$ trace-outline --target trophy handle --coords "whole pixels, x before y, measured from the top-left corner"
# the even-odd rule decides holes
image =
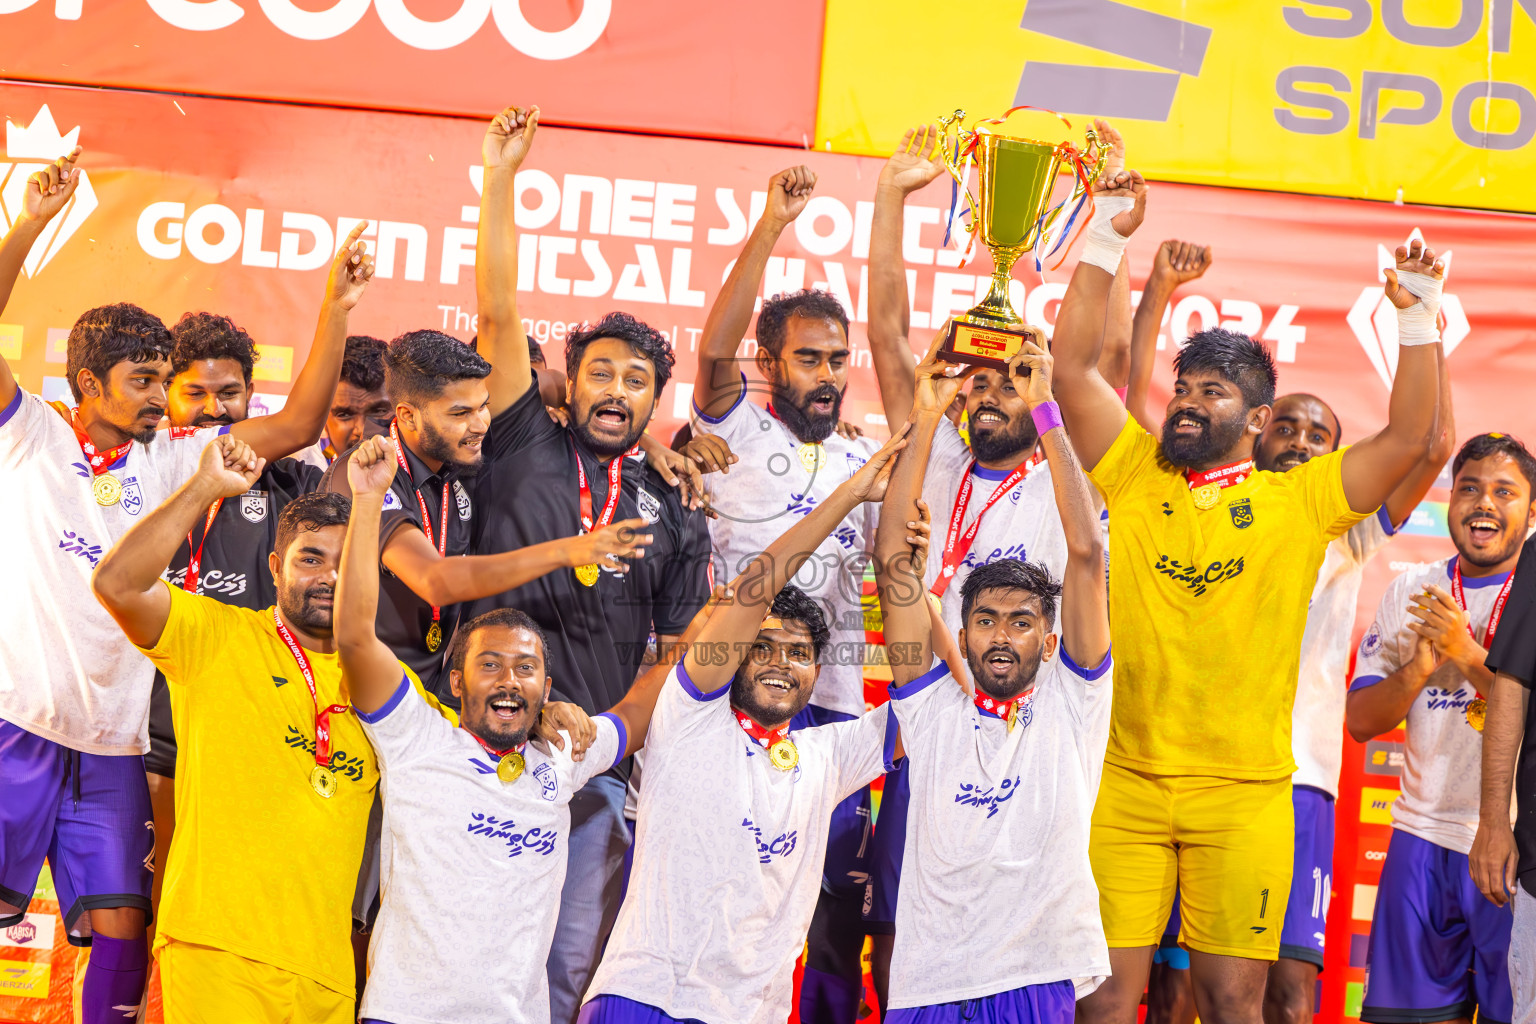
[[[979,223],[979,207],[965,180],[972,163],[972,143],[976,133],[966,130],[962,123],[966,115],[964,110],[958,109],[951,115],[938,117],[937,121],[942,137],[938,148],[940,157],[953,180],[950,219],[946,227],[945,240],[947,245],[950,227],[954,219],[954,212],[959,196],[963,194],[971,223],[970,234],[974,235]]]

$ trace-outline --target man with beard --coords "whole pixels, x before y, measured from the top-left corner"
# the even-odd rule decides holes
[[[157,434],[166,408],[172,339],[161,320],[138,307],[122,303],[89,310],[76,321],[68,341],[69,384],[78,408],[50,404],[19,387],[8,364],[0,359],[0,448],[9,471],[0,504],[0,523],[13,538],[11,579],[0,598],[0,610],[11,627],[0,635],[0,882],[0,927],[20,921],[47,856],[72,942],[94,946],[80,997],[84,1022],[121,1020],[121,1006],[137,1006],[147,974],[146,921],[150,907],[151,812],[142,755],[148,748],[146,721],[153,670],[90,595],[90,574],[105,550],[192,474],[207,437],[187,428]],[[218,428],[246,442],[263,458],[284,457],[318,438],[341,356],[348,313],[372,271],[358,238],[361,224],[340,248],[332,266],[313,351],[282,413]],[[0,305],[7,299],[28,251],[48,222],[69,203],[79,183],[78,149],[23,182],[19,213],[0,246]]]
[[[342,453],[370,437],[386,434],[394,413],[385,390],[384,356],[387,349],[386,343],[371,336],[355,335],[347,338],[340,376],[327,418],[325,432],[318,443],[297,456],[324,471]]]
[[[543,403],[517,305],[517,238],[513,219],[515,178],[537,130],[538,108],[511,107],[494,118],[483,141],[484,177],[476,268],[479,350],[489,358],[490,427],[485,441],[489,468],[476,480],[475,552],[505,552],[638,518],[651,543],[625,574],[619,561],[595,559],[473,604],[466,618],[497,608],[517,608],[530,616],[548,638],[547,667],[555,695],[595,715],[624,698],[642,667],[652,632],[662,646],[673,644],[708,597],[708,535],[702,512],[688,510],[672,487],[634,451],[672,373],[673,351],[664,335],[628,314],[614,312],[567,337],[565,361],[568,427],[552,422]],[[617,910],[623,863],[631,838],[624,816],[628,760],[582,787],[570,803],[569,871],[561,896],[559,924],[549,958],[550,1017],[555,1024],[571,1024]]]
[[[264,464],[245,443],[221,436],[204,449],[196,474],[103,556],[92,583],[96,595],[131,641],[148,655],[169,681],[181,743],[177,787],[178,826],[172,844],[155,943],[168,1023],[219,1020],[299,1020],[339,1024],[354,1019],[355,985],[350,933],[352,901],[378,775],[374,755],[349,705],[332,634],[333,593],[349,502],[337,494],[315,493],[298,497],[285,508],[268,558],[276,592],[276,606],[253,611],[167,583],[161,576],[177,549],[214,502],[243,495],[258,479]]]
[[[668,667],[655,665],[618,705],[591,721],[575,711],[589,731],[575,747],[548,722],[550,680],[543,633],[528,615],[509,607],[486,612],[458,630],[450,657],[449,683],[462,708],[458,729],[411,690],[392,654],[374,633],[379,581],[373,566],[380,515],[396,465],[381,438],[363,444],[348,463],[354,502],[338,579],[336,641],[353,704],[378,755],[385,799],[383,900],[369,955],[370,977],[360,1011],[364,1021],[451,1021],[462,1024],[548,1021],[546,964],[566,869],[570,799],[589,779],[612,766],[644,742],[648,720]],[[507,921],[516,921],[516,941],[502,942]]]
[[[1069,1024],[1077,998],[1100,984],[1110,968],[1088,860],[1089,824],[1109,728],[1111,659],[1102,534],[1095,502],[1067,441],[1051,391],[1051,359],[1041,334],[1026,339],[1007,368],[1043,440],[1069,554],[1061,583],[1038,563],[1012,558],[991,560],[970,572],[959,593],[963,625],[957,637],[974,693],[962,688],[936,652],[923,561],[910,555],[906,530],[922,520],[918,499],[934,433],[947,423],[943,413],[967,376],[929,358],[917,377],[912,445],[901,458],[886,496],[876,553],[887,646],[907,653],[892,660],[891,708],[906,747],[910,794],[886,1021],[932,1024],[978,1020]],[[1058,596],[1061,600],[1061,633],[1055,631]]]
[[[1361,642],[1347,702],[1347,724],[1352,738],[1363,743],[1406,722],[1406,761],[1392,815],[1394,829],[1381,874],[1367,954],[1368,983],[1359,1019],[1372,1024],[1468,1020],[1511,1021],[1513,1008],[1508,960],[1512,920],[1509,908],[1486,901],[1470,874],[1469,860],[1479,821],[1482,732],[1494,676],[1485,664],[1487,648],[1501,632],[1501,617],[1525,536],[1536,524],[1536,459],[1515,439],[1498,433],[1472,437],[1455,456],[1447,520],[1456,555],[1400,574],[1389,584],[1372,625]]]
[[[1104,774],[1094,815],[1091,852],[1114,976],[1079,1005],[1088,1022],[1132,1022],[1177,888],[1197,1007],[1207,1024],[1259,1024],[1269,963],[1277,957],[1293,855],[1291,716],[1307,607],[1328,543],[1376,510],[1425,456],[1435,424],[1438,399],[1438,305],[1443,267],[1420,239],[1398,248],[1385,291],[1399,311],[1400,356],[1386,428],[1346,450],[1322,456],[1283,474],[1253,471],[1253,444],[1273,413],[1275,370],[1270,353],[1249,337],[1217,328],[1194,335],[1175,359],[1176,380],[1160,442],[1137,424],[1095,369],[1109,291],[1128,239],[1143,217],[1137,199],[1147,186],[1134,170],[1098,182],[1096,212],[1062,306],[1055,333],[1056,389],[1075,450],[1106,500],[1112,524],[1110,602],[1122,653]]]
[[[884,752],[899,757],[895,727],[883,706],[851,721],[792,731],[793,718],[808,705],[818,678],[818,660],[830,642],[830,631],[818,603],[788,582],[828,534],[863,502],[880,500],[905,429],[750,562],[729,587],[735,598],[717,606],[662,687],[647,737],[644,784],[641,788],[634,863],[626,898],[581,1012],[580,1024],[665,1024],[697,1020],[709,1024],[769,1024],[789,1016],[794,967],[815,912],[833,809],[880,774]]]

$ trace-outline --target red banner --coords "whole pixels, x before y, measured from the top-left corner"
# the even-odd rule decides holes
[[[823,20],[822,0],[745,4],[690,0],[456,0],[432,3],[415,0],[148,0],[144,3],[84,3],[80,0],[9,0],[0,3],[0,37],[7,41],[3,75],[20,79],[480,116],[536,91],[548,123],[806,145],[814,134]]]

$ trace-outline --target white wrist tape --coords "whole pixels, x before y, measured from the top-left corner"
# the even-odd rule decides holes
[[[1440,341],[1438,319],[1443,281],[1431,275],[1410,271],[1399,271],[1397,275],[1399,286],[1419,298],[1419,302],[1405,309],[1397,308],[1399,346],[1408,346],[1430,344]]]
[[[1133,208],[1135,200],[1129,197],[1108,197],[1095,200],[1095,213],[1085,232],[1086,238],[1080,261],[1100,268],[1112,275],[1117,273],[1128,238],[1119,234],[1110,223],[1114,217]]]

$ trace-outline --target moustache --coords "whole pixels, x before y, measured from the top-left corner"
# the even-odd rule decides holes
[[[1277,464],[1303,464],[1310,460],[1311,456],[1309,452],[1291,450],[1283,453],[1275,459]]]
[[[817,387],[806,394],[806,404],[821,400],[832,402],[836,402],[840,396],[840,392],[830,384],[826,384]]]
[[[138,418],[156,418],[163,417],[165,413],[164,407],[149,405],[142,408],[137,414]]]
[[[328,586],[317,586],[306,589],[304,594],[305,600],[313,600],[319,598],[334,598],[334,587]]]
[[[1011,647],[1003,646],[993,646],[987,650],[983,657],[983,661],[991,660],[995,656],[1002,656],[1011,661],[1018,661],[1018,657]]]

